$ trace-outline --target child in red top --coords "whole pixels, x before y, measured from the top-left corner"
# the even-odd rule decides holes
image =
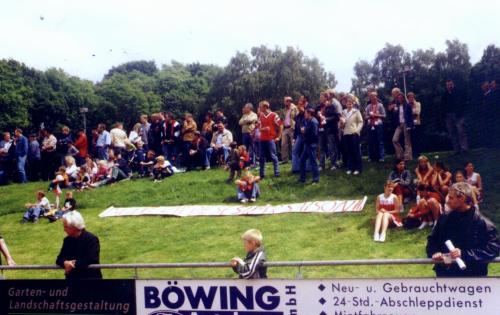
[[[245,169],[249,167],[250,165],[250,157],[249,153],[244,145],[240,145],[238,148],[240,159],[240,167],[241,169]]]
[[[237,186],[237,196],[238,200],[242,203],[247,203],[248,201],[255,202],[257,197],[260,195],[260,191],[258,183],[260,180],[260,176],[254,176],[250,171],[246,171],[240,179],[235,181],[235,183]]]

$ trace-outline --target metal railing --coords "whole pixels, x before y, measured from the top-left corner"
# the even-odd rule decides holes
[[[348,260],[330,260],[308,261],[274,261],[266,262],[265,265],[272,268],[277,267],[291,267],[298,268],[298,275],[301,275],[301,267],[324,267],[329,266],[334,267],[338,266],[387,265],[417,265],[434,264],[433,259],[423,258],[416,258],[412,259],[370,259]],[[200,262],[198,263],[141,263],[119,264],[108,264],[90,265],[89,268],[94,269],[130,269],[134,270],[137,279],[138,269],[180,269],[209,268],[227,268],[231,265],[227,262]],[[23,270],[58,270],[62,268],[55,265],[18,265],[14,266],[0,265],[0,271]],[[500,257],[488,262],[491,263],[500,263]]]

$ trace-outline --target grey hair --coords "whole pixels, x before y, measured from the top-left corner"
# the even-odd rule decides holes
[[[464,196],[468,204],[472,203],[473,197],[473,189],[471,185],[465,182],[460,182],[453,185],[452,184],[451,190],[452,190],[459,196]]]
[[[247,103],[243,106],[246,107],[251,108],[249,109],[253,111],[254,107],[252,103]]]
[[[77,211],[73,210],[63,215],[63,220],[69,225],[79,230],[81,230],[85,229],[85,222],[83,216]]]

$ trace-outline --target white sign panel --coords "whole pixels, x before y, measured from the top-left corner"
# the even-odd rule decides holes
[[[496,315],[500,314],[500,278],[452,278],[442,279],[426,278],[424,279],[334,279],[312,280],[140,280],[136,282],[137,304],[137,314],[144,315],[287,315],[295,314],[316,315],[393,315],[452,314],[456,315],[467,314]]]
[[[357,200],[348,200],[316,201],[290,204],[257,206],[247,205],[196,205],[174,206],[150,207],[111,207],[102,212],[99,216],[102,217],[125,216],[157,215],[186,217],[187,216],[226,216],[249,215],[259,215],[289,213],[312,213],[358,212],[363,210],[367,197]]]

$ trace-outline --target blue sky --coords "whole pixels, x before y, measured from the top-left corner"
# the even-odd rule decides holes
[[[270,0],[238,1],[194,1],[190,0],[174,1],[116,1],[108,0],[67,1],[1,0],[0,5],[0,58],[13,58],[42,70],[53,66],[62,68],[71,74],[95,81],[99,81],[109,68],[127,61],[140,59],[155,60],[160,65],[175,60],[186,63],[192,62],[211,63],[224,66],[237,51],[249,51],[252,46],[262,45],[300,48],[309,56],[317,57],[328,71],[333,71],[337,77],[339,90],[349,90],[351,83],[353,63],[362,59],[372,60],[375,54],[386,42],[402,44],[408,51],[433,47],[438,51],[444,49],[446,39],[458,39],[468,44],[473,62],[477,61],[488,44],[500,45],[500,1],[427,1],[366,1],[357,0],[345,1],[274,1]]]

